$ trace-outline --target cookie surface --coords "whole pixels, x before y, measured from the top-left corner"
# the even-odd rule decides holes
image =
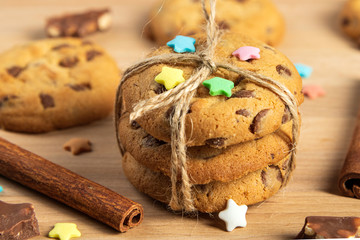
[[[360,35],[360,24],[359,26],[360,18],[360,1],[358,0],[348,0],[345,4],[340,14],[340,26],[343,32],[353,39],[358,39],[359,41]]]
[[[95,44],[78,39],[66,38],[41,40],[20,46],[16,46],[0,55],[0,127],[9,130],[33,133],[43,132],[85,124],[106,116],[112,111],[116,86],[119,81],[119,70],[115,61],[107,54],[103,48]]]
[[[270,164],[275,164],[288,155],[291,149],[291,132],[292,122],[291,120],[274,133],[264,136],[263,138],[234,145],[222,149],[214,148],[207,146],[191,147],[187,148],[187,170],[189,177],[194,184],[206,184],[213,181],[228,182],[242,177],[249,173],[263,168]],[[120,121],[119,132],[119,136],[125,150],[131,154],[141,164],[155,172],[160,172],[169,177],[171,176],[170,168],[171,166],[171,148],[170,144],[156,139],[147,133],[135,122],[129,123],[128,114],[125,114]]]
[[[186,117],[186,133],[188,146],[198,146],[207,145],[220,148],[262,137],[277,130],[283,124],[283,118],[288,115],[287,109],[277,95],[269,90],[252,83],[243,77],[223,69],[218,69],[215,73],[207,78],[220,77],[232,81],[235,86],[232,90],[232,96],[211,96],[208,89],[200,83],[196,96],[193,98]],[[270,77],[287,87],[294,94],[299,106],[303,101],[303,96],[301,92],[302,84],[301,78],[294,66],[283,54],[263,43],[243,35],[225,33],[216,47],[214,62],[225,63]],[[170,65],[160,64],[154,65],[139,73],[127,79],[122,87],[121,113],[132,112],[135,104],[142,100],[148,99],[166,91],[163,86],[153,80],[161,71],[163,66],[167,66],[183,70],[185,80],[190,77],[197,65],[190,62],[186,65],[182,64]],[[141,127],[155,138],[170,143],[170,125],[169,120],[172,114],[173,107],[169,105],[147,113],[136,120]],[[252,46],[260,49],[260,60],[240,61],[231,53],[242,46]],[[171,47],[161,47],[150,55],[154,56],[173,52]],[[204,40],[203,38],[197,38],[196,51],[200,51]]]
[[[269,0],[223,0],[216,3],[216,21],[220,29],[228,30],[235,33],[245,33],[270,45],[275,45],[279,43],[284,35],[285,27],[284,19],[273,3]],[[161,1],[154,8],[149,18],[150,20],[147,30],[149,35],[158,43],[162,45],[174,38],[177,35],[182,35],[189,36],[195,33],[203,32],[204,28],[204,19],[200,0],[173,0],[169,1]]]
[[[243,204],[248,205],[254,204],[265,200],[277,192],[286,182],[290,175],[289,160],[289,155],[282,160],[275,164],[269,165],[257,171],[252,172],[239,179],[229,182],[223,182],[215,181],[208,184],[200,185],[193,185],[192,191],[195,208],[201,212],[218,212],[224,209],[228,199],[233,199],[239,205]],[[125,174],[131,183],[140,191],[150,196],[155,199],[165,203],[169,203],[171,196],[171,185],[170,178],[158,172],[154,172],[139,163],[132,155],[127,152],[123,157],[122,163]]]

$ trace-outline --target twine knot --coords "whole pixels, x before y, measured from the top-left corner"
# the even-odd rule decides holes
[[[207,53],[203,52],[204,53],[200,53],[199,56],[203,65],[204,65],[209,69],[211,74],[216,72],[218,68],[218,67],[214,61],[212,59]]]

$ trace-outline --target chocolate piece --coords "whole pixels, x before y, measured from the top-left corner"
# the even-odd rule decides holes
[[[16,78],[24,69],[24,68],[18,66],[14,66],[12,67],[7,69],[7,72],[11,75]]]
[[[33,205],[28,203],[16,204],[10,204],[0,201],[0,239],[9,240],[17,240],[28,239],[40,235],[40,233],[37,219],[36,219]]]
[[[245,78],[244,76],[240,75],[238,77],[234,82],[234,87],[235,87],[241,83]],[[233,56],[232,54],[231,56]]]
[[[230,25],[225,21],[222,21],[218,22],[219,29],[224,30],[229,30],[230,29]]]
[[[74,90],[75,91],[81,91],[90,90],[92,89],[90,83],[84,83],[80,84],[69,84],[65,85],[67,86]]]
[[[96,10],[88,11],[83,13],[75,14],[70,14],[58,17],[54,17],[47,20],[47,22],[45,30],[48,36],[52,37],[71,36],[80,37],[93,33],[97,31],[101,31],[105,30],[109,28],[111,24],[111,19],[110,12],[107,8],[102,10]]]
[[[346,17],[344,17],[341,22],[342,26],[346,27],[346,26],[350,25],[350,19]]]
[[[166,90],[165,86],[161,84],[157,84],[154,90],[154,91],[156,94],[160,94],[166,91]]]
[[[91,50],[86,53],[86,57],[87,61],[91,61],[92,60],[97,56],[103,55],[101,54],[103,53],[95,50]]]
[[[160,146],[164,144],[167,144],[163,141],[159,140],[148,134],[148,135],[143,138],[142,141],[142,145],[146,147],[156,147]]]
[[[226,140],[228,139],[226,138],[211,138],[213,139],[208,139],[205,141],[205,145],[206,144],[212,147],[220,147],[224,145]]]
[[[258,133],[261,128],[261,120],[266,116],[270,109],[264,109],[260,111],[254,118],[252,124],[251,123],[249,130],[250,128],[250,131],[254,134]]]
[[[292,74],[290,70],[286,67],[282,65],[278,65],[277,64],[276,69],[279,75],[286,75],[290,77]]]
[[[131,124],[131,128],[135,130],[140,128],[140,126],[136,121],[132,121]]]
[[[62,44],[58,45],[52,48],[52,50],[56,51],[57,50],[64,48],[67,48],[72,47],[68,44]]]
[[[77,57],[73,56],[74,57],[69,57],[62,59],[59,63],[60,66],[69,68],[73,67],[78,63],[79,59]]]
[[[53,97],[47,94],[40,94],[39,96],[42,104],[44,108],[44,109],[49,108],[55,107],[55,105]]]
[[[333,238],[355,238],[360,237],[360,218],[356,217],[340,217],[318,216],[309,216],[305,218],[305,223],[301,231],[295,239],[316,239],[320,238],[324,239]]]
[[[250,116],[250,112],[248,110],[244,109],[239,109],[241,110],[238,110],[235,112],[237,115],[241,115],[246,117]]]
[[[18,98],[17,96],[13,95],[4,95],[6,96],[0,97],[0,107],[2,107],[4,103],[10,100],[10,99],[14,99]]]
[[[282,124],[283,124],[289,121],[291,117],[290,112],[288,107],[286,106],[284,110],[284,114],[282,118]]]
[[[232,98],[254,98],[255,96],[255,94],[253,90],[239,90],[241,91],[234,92],[231,97]]]

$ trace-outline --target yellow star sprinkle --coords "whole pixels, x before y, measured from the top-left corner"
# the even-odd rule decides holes
[[[53,229],[49,232],[48,236],[51,238],[57,238],[61,240],[68,240],[75,237],[80,237],[81,235],[80,231],[77,229],[77,225],[73,223],[56,223]]]
[[[159,74],[155,77],[155,81],[165,86],[166,89],[169,90],[173,88],[186,80],[184,79],[183,75],[183,71],[179,69],[167,67],[163,67],[161,73]]]

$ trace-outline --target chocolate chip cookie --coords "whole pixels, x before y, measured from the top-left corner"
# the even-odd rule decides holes
[[[220,149],[207,146],[189,147],[187,150],[187,172],[193,184],[206,184],[213,181],[228,182],[243,177],[249,173],[263,168],[270,164],[275,164],[288,155],[292,147],[291,142],[291,133],[292,121],[289,121],[275,132],[256,140],[246,142]],[[128,114],[125,114],[120,121],[119,132],[119,136],[125,150],[131,154],[140,163],[154,172],[160,172],[170,178],[171,154],[171,148],[170,144],[155,138],[146,132],[135,122],[129,123]]]
[[[253,37],[265,42],[270,45],[277,45],[282,40],[285,29],[285,25],[283,17],[271,0],[223,0],[216,3],[216,21],[220,29],[227,30],[236,33],[245,33]],[[200,0],[172,0],[170,1],[160,1],[153,9],[149,18],[149,23],[145,29],[148,35],[161,45],[172,39],[177,35],[182,35],[189,36],[195,33],[203,32],[204,28],[204,19]]]
[[[345,4],[340,14],[339,20],[340,22],[340,26],[343,32],[353,39],[357,41],[360,47],[360,24],[359,26],[360,18],[360,1],[356,0],[348,0]]]
[[[227,200],[232,199],[239,205],[243,204],[248,205],[254,204],[265,200],[277,192],[280,188],[284,186],[291,173],[289,166],[289,155],[275,164],[270,164],[261,169],[250,173],[240,178],[233,181],[227,182],[214,181],[206,184],[193,185],[192,190],[194,205],[197,210],[201,212],[219,212],[225,208]],[[171,185],[170,178],[159,172],[154,172],[138,162],[139,159],[135,159],[130,153],[126,152],[122,160],[123,168],[125,174],[129,180],[138,190],[147,194],[153,198],[165,203],[169,203],[171,196]]]
[[[112,110],[116,87],[119,81],[119,70],[114,59],[107,54],[103,48],[96,44],[78,39],[66,38],[49,39],[33,42],[20,46],[16,46],[0,55],[0,127],[7,130],[32,133],[38,133],[85,124],[107,116]]]
[[[289,116],[288,110],[278,96],[269,90],[253,83],[244,77],[224,69],[219,69],[208,78],[219,77],[224,78],[233,82],[235,87],[231,91],[231,97],[221,96],[210,96],[208,88],[200,84],[187,112],[185,128],[188,146],[200,146],[207,145],[214,147],[221,148],[235,144],[260,138],[277,130]],[[239,34],[225,33],[221,38],[215,49],[214,62],[228,64],[267,76],[284,85],[295,97],[299,105],[303,102],[302,85],[302,80],[295,67],[285,56],[275,49],[261,42],[247,36]],[[133,111],[133,107],[139,102],[153,97],[166,91],[163,85],[153,80],[162,70],[164,66],[181,69],[185,80],[189,78],[198,64],[189,62],[188,64],[156,64],[127,79],[122,86],[122,95],[121,106],[122,113]],[[170,125],[169,120],[173,113],[173,106],[169,105],[147,113],[135,121],[148,133],[155,138],[170,143]],[[232,55],[233,51],[243,46],[252,46],[260,49],[260,59],[243,61]],[[173,49],[169,47],[161,47],[149,55],[155,56],[169,53],[173,53]],[[199,36],[196,40],[196,51],[201,51],[205,40]]]

